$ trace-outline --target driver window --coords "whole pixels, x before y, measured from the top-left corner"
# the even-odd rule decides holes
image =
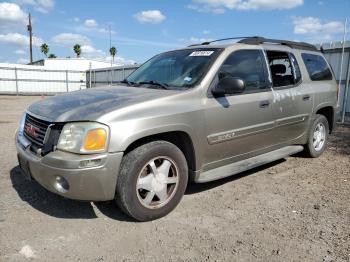
[[[254,92],[268,87],[268,82],[266,76],[266,66],[265,59],[263,53],[259,50],[240,50],[232,53],[226,60],[221,67],[219,71],[218,76],[219,80],[224,77],[228,76],[240,78],[245,81],[245,93]]]

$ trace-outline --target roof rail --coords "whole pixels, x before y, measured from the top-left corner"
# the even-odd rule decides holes
[[[251,38],[255,38],[256,36],[251,37],[247,36],[249,37],[233,37],[220,39],[204,42],[197,44],[193,44],[188,46],[190,47],[193,46],[208,45],[212,43],[217,42],[231,40],[246,39]]]
[[[211,41],[203,42],[204,43],[190,45],[190,47],[193,46],[208,45],[212,43],[217,42],[229,40],[235,40],[242,39],[237,43],[242,43],[246,44],[257,45],[266,43],[270,43],[283,45],[288,46],[295,49],[300,49],[314,51],[318,51],[318,50],[314,45],[303,42],[298,42],[285,40],[271,39],[266,38],[257,36],[251,36],[249,37],[235,37],[219,39]]]
[[[284,45],[288,46],[295,49],[301,49],[314,51],[318,51],[316,47],[313,45],[303,42],[298,42],[285,40],[271,39],[266,38],[262,37],[252,37],[250,38],[243,39],[237,42],[240,43],[257,45],[265,43],[270,43]]]

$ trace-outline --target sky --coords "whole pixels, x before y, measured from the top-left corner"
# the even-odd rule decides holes
[[[59,57],[74,57],[73,46],[77,43],[81,45],[82,57],[97,59],[103,61],[110,61],[109,51],[111,34],[111,44],[117,48],[116,62],[125,64],[136,63],[141,63],[158,53],[169,50],[183,47],[190,44],[216,39],[237,36],[253,36],[257,35],[272,38],[321,43],[342,40],[345,17],[350,18],[350,0],[167,0],[130,0],[126,1],[108,0],[91,1],[73,0],[9,0],[0,2],[0,62],[23,63],[28,63],[29,57],[27,23],[29,11],[32,17],[34,43],[33,52],[34,60],[42,59],[45,55],[40,52],[41,43],[47,43],[49,47],[49,52]]]

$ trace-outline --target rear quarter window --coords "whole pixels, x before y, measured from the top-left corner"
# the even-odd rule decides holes
[[[332,80],[332,75],[331,70],[323,57],[319,55],[303,53],[301,55],[307,70],[311,80],[313,81],[317,81]]]

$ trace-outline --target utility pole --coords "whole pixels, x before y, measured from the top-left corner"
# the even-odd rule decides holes
[[[32,48],[32,28],[31,19],[31,15],[29,12],[29,24],[27,25],[27,29],[29,33],[29,41],[30,57],[30,63],[34,62],[33,61]]]

